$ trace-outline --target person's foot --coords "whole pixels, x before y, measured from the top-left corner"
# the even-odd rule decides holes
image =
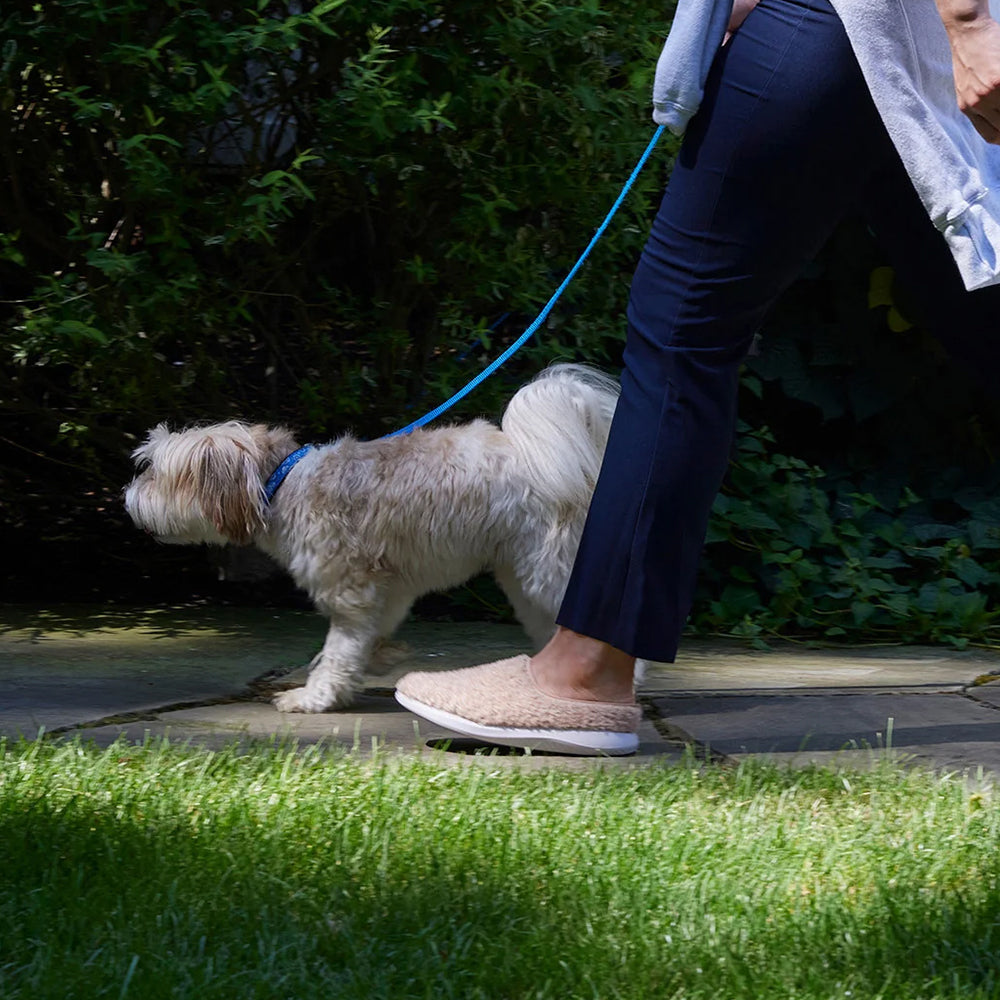
[[[602,700],[594,696],[595,690],[582,697],[553,694],[537,682],[529,656],[519,656],[493,663],[453,671],[409,673],[397,683],[396,698],[407,709],[435,724],[484,742],[587,755],[621,755],[633,753],[638,747],[638,729],[641,713],[629,687],[627,699]]]
[[[554,697],[628,704],[635,704],[633,679],[636,661],[634,657],[608,644],[565,628],[560,627],[545,647],[532,657],[532,673],[539,688]]]

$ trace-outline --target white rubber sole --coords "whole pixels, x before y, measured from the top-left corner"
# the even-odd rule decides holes
[[[621,756],[635,753],[640,744],[636,733],[588,730],[559,730],[498,727],[479,724],[448,712],[419,702],[396,691],[395,698],[403,707],[434,724],[464,736],[502,745],[588,756]]]

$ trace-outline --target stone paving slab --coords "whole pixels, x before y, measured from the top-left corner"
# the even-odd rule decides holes
[[[975,683],[966,689],[966,694],[971,698],[984,704],[1000,709],[1000,681],[996,681],[985,683]]]
[[[878,689],[921,688],[944,690],[960,690],[978,676],[1000,669],[1000,658],[995,654],[979,651],[944,651],[940,649],[893,646],[854,648],[812,649],[795,644],[777,643],[769,650],[749,650],[735,643],[691,642],[683,649],[675,664],[653,664],[642,690],[649,693],[695,691],[709,691],[868,688]]]
[[[584,768],[600,763],[616,767],[639,765],[653,760],[677,762],[687,756],[683,742],[664,739],[651,721],[645,719],[640,730],[640,747],[637,754],[627,758],[576,758],[552,754],[496,753],[473,742],[460,740],[407,712],[387,693],[362,695],[350,710],[332,713],[280,715],[266,702],[245,701],[156,713],[153,718],[112,724],[78,730],[78,734],[104,748],[122,737],[131,743],[162,735],[179,742],[190,742],[216,749],[237,742],[288,740],[300,746],[320,744],[365,754],[384,751],[416,756],[442,764],[455,764],[474,756],[506,766],[537,768],[552,766]]]
[[[527,651],[527,641],[520,627],[485,623],[408,623],[401,629],[386,670],[368,678],[369,689],[349,711],[302,715],[278,713],[268,701],[269,693],[305,682],[306,664],[322,643],[326,625],[310,612],[195,608],[165,612],[95,613],[88,609],[63,609],[42,614],[15,611],[0,616],[0,736],[35,738],[41,730],[81,735],[104,747],[123,736],[132,743],[156,735],[218,749],[236,740],[291,739],[302,745],[322,743],[368,753],[377,747],[451,763],[470,757],[475,747],[406,713],[390,695],[396,678],[413,669],[451,669]],[[630,766],[653,758],[678,760],[686,753],[682,744],[663,739],[650,721],[642,724],[640,751],[634,757],[604,761],[611,766]],[[593,766],[594,759],[547,755],[505,755],[493,758],[509,766]],[[446,742],[450,750],[436,753],[434,744]]]
[[[247,691],[252,681],[267,670],[290,669],[311,657],[322,640],[323,622],[311,613],[292,611],[276,612],[202,608],[138,611],[65,608],[41,613],[3,607],[0,611],[0,735],[36,735],[41,726],[50,731],[116,715],[152,710],[164,705],[229,697]]]
[[[731,758],[764,757],[798,764],[827,763],[833,756],[871,758],[871,750],[891,749],[894,756],[952,768],[965,758],[965,766],[983,766],[1000,774],[1000,711],[959,693],[916,693],[909,691],[879,693],[735,695],[698,695],[655,698],[654,704],[676,734]],[[965,757],[974,748],[975,756]]]
[[[48,731],[86,724],[105,718],[153,711],[161,707],[247,696],[262,676],[285,676],[288,684],[304,683],[308,663],[321,646],[327,629],[321,617],[309,611],[198,607],[157,611],[109,611],[70,608],[41,613],[0,608],[0,735],[35,737],[41,727]],[[526,649],[526,638],[519,627],[478,623],[459,625],[413,622],[400,631],[402,651],[387,674],[371,678],[375,686],[390,686],[400,674],[416,669],[449,669],[470,664],[470,655],[494,660]]]
[[[211,747],[231,742],[288,737],[304,744],[320,742],[369,752],[373,746],[453,762],[465,755],[432,751],[438,737],[447,737],[404,711],[389,696],[397,676],[413,669],[451,669],[527,651],[527,640],[516,625],[409,622],[398,636],[404,643],[383,675],[369,678],[367,692],[352,710],[318,715],[281,715],[268,703],[269,692],[304,680],[304,667],[322,643],[326,625],[312,612],[194,606],[160,611],[55,608],[42,612],[0,607],[0,735],[36,736],[39,729],[81,733],[105,746],[121,735],[132,741],[163,734]],[[759,651],[734,643],[688,643],[676,665],[653,665],[639,696],[647,711],[635,763],[679,760],[685,742],[731,758],[758,756],[791,763],[867,762],[882,754],[892,718],[892,756],[942,769],[1000,773],[1000,679],[1000,657],[988,653],[902,647],[816,650],[790,644]],[[527,760],[526,766],[590,767],[592,759],[537,755],[533,758],[496,757],[506,761]],[[469,748],[456,739],[451,748]]]

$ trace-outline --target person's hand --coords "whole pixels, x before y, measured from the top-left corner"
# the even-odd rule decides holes
[[[728,41],[732,34],[737,30],[751,10],[756,6],[759,0],[734,0],[732,12],[727,32],[724,41]]]
[[[982,137],[991,143],[1000,145],[1000,24],[988,16],[952,21],[943,17],[951,45],[956,95],[960,109],[971,121]]]

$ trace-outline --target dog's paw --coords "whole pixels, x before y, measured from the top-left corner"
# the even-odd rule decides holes
[[[336,700],[320,695],[304,686],[286,691],[277,695],[272,699],[275,706],[280,712],[293,713],[320,713],[333,708],[343,707],[349,703],[349,699],[337,705]]]

